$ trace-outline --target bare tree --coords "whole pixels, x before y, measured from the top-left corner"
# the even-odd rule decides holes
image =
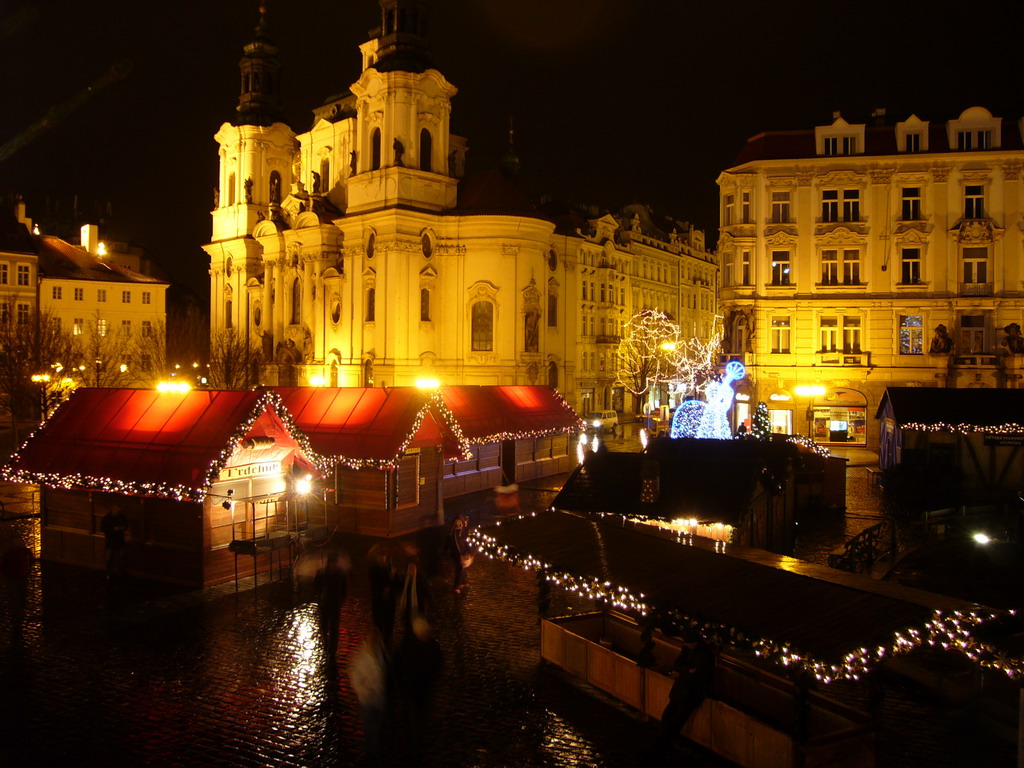
[[[137,385],[133,354],[136,348],[136,342],[130,326],[124,325],[119,328],[111,328],[108,321],[98,310],[90,321],[75,338],[75,355],[72,368],[77,381],[81,386],[102,387],[120,387]]]
[[[176,378],[186,380],[193,386],[201,386],[208,374],[208,367],[210,338],[208,322],[200,314],[168,311],[167,321],[155,321],[136,337],[131,354],[136,381],[140,386],[153,387],[160,381]]]
[[[209,383],[213,388],[240,390],[252,388],[260,383],[266,366],[266,361],[259,346],[247,341],[246,337],[232,329],[218,331],[211,337],[210,348]]]
[[[722,336],[720,328],[716,328],[712,336],[708,341],[697,338],[682,339],[669,351],[668,358],[669,365],[675,370],[669,378],[684,396],[701,394],[709,382],[716,379],[718,374],[718,360],[721,353],[721,344]]]
[[[626,323],[625,332],[618,349],[618,365],[616,384],[621,385],[635,396],[638,405],[645,394],[653,387],[671,381],[676,373],[675,352],[682,343],[679,326],[658,310],[645,309],[637,313]]]
[[[72,336],[62,327],[59,319],[48,311],[25,314],[19,311],[10,311],[18,305],[14,297],[3,298],[0,313],[0,405],[9,411],[16,445],[18,441],[18,420],[44,418],[48,409],[54,405],[64,372],[74,357]]]

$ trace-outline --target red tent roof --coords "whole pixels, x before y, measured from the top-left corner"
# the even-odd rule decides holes
[[[163,393],[153,390],[84,388],[76,391],[18,450],[3,469],[5,479],[68,488],[87,488],[200,501],[243,437],[274,436],[278,453],[299,452],[298,460],[309,466],[306,436],[291,429],[277,412],[279,398],[269,392],[196,390],[185,393]]]
[[[524,385],[492,386],[446,386],[441,388],[442,400],[451,412],[469,443],[483,443],[518,438],[543,437],[565,432],[582,431],[583,424],[580,418],[555,389],[546,386]]]
[[[458,455],[465,444],[458,437],[456,429],[436,405],[437,393],[412,387],[380,388],[347,387],[341,388],[307,387],[274,387],[299,428],[309,437],[313,450],[328,459],[356,468],[369,464],[384,466],[392,465],[407,449],[444,444],[446,455]]]

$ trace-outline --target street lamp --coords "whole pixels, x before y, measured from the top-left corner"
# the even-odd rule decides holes
[[[813,404],[814,398],[824,395],[825,391],[825,387],[821,385],[803,385],[795,387],[794,392],[799,396],[808,398],[807,410],[808,428],[807,438],[813,439],[812,418],[813,420]]]

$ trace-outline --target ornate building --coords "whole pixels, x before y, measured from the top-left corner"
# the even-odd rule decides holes
[[[215,199],[212,242],[204,247],[210,256],[212,333],[231,329],[248,336],[272,362],[266,376],[269,384],[400,385],[431,377],[447,384],[552,384],[574,405],[589,410],[598,385],[577,391],[581,366],[608,366],[618,329],[632,302],[649,300],[655,269],[644,270],[642,290],[619,279],[629,273],[583,261],[582,252],[601,251],[603,241],[581,234],[556,234],[554,222],[531,204],[513,183],[518,162],[511,151],[501,169],[465,178],[466,140],[450,132],[451,101],[457,91],[434,66],[425,33],[429,4],[420,0],[381,0],[381,28],[361,48],[362,72],[347,92],[314,109],[311,129],[297,134],[282,119],[279,95],[279,62],[263,16],[241,60],[241,93],[236,115],[215,134],[220,147],[220,177]],[[660,273],[660,287],[678,304],[678,288],[666,266]],[[670,248],[643,246],[677,261],[683,244]],[[581,326],[580,312],[604,315],[600,321]],[[611,270],[602,281],[582,274],[600,269]],[[596,283],[617,288],[598,298]],[[610,384],[601,390],[605,401],[612,399]]]
[[[892,124],[877,110],[872,124],[850,124],[837,114],[832,124],[804,131],[766,132],[750,138],[734,166],[720,175],[722,292],[727,354],[746,363],[749,379],[739,388],[740,418],[749,418],[756,401],[768,403],[774,431],[808,433],[822,443],[879,445],[874,414],[886,386],[973,387],[1020,387],[1024,348],[1019,329],[1024,315],[1021,170],[1024,165],[1023,123],[1005,120],[978,106],[946,122],[929,122],[914,116]]]

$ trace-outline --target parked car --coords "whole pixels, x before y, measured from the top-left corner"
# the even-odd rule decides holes
[[[603,433],[607,432],[613,435],[617,434],[618,418],[617,413],[613,410],[591,412],[585,416],[588,431]]]

